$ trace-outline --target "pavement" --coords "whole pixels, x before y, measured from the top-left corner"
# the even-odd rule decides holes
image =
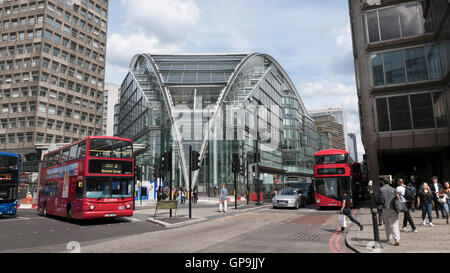
[[[450,253],[450,244],[446,243],[450,241],[450,225],[447,225],[445,219],[441,218],[435,219],[436,214],[434,209],[432,213],[434,227],[428,226],[428,218],[426,218],[426,225],[422,226],[421,209],[410,212],[419,233],[411,233],[411,228],[408,223],[407,231],[401,231],[400,238],[400,245],[395,247],[394,242],[387,242],[386,237],[385,225],[379,226],[381,246],[374,242],[374,232],[372,222],[372,217],[370,207],[364,206],[358,212],[356,218],[360,223],[364,225],[364,230],[360,231],[359,227],[356,224],[346,221],[351,223],[346,238],[346,244],[349,248],[358,253],[446,253]],[[399,213],[399,227],[402,228],[403,224],[403,213]]]

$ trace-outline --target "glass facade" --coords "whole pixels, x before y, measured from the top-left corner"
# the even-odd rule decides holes
[[[449,126],[446,110],[445,98],[443,92],[439,91],[437,92],[430,92],[397,96],[384,97],[376,99],[376,104],[378,120],[378,131],[381,132],[425,129],[444,128]]]
[[[372,83],[375,87],[418,82],[439,79],[441,78],[441,68],[439,58],[438,47],[433,44],[423,46],[376,53],[370,54],[370,60],[372,75]]]
[[[378,42],[423,35],[423,34],[433,32],[434,25],[424,19],[422,10],[424,9],[421,4],[417,2],[410,2],[410,3],[382,8],[365,13],[366,36],[368,43]]]
[[[295,87],[279,64],[270,55],[256,54],[214,55],[156,55],[142,54],[134,57],[129,73],[121,86],[120,101],[116,108],[115,135],[133,139],[136,144],[144,144],[146,148],[136,155],[137,164],[144,167],[143,175],[145,180],[155,180],[154,170],[160,163],[161,154],[173,149],[172,174],[173,186],[188,187],[189,146],[200,153],[202,161],[201,169],[193,174],[193,183],[203,195],[215,196],[218,190],[224,183],[232,193],[233,188],[232,157],[238,157],[242,165],[248,166],[247,172],[238,175],[238,191],[242,196],[246,189],[247,177],[249,181],[250,190],[254,190],[252,167],[255,163],[256,142],[260,156],[259,171],[266,193],[285,181],[286,176],[297,177],[298,181],[313,175],[313,156],[317,149],[317,130],[313,121],[308,115]]]

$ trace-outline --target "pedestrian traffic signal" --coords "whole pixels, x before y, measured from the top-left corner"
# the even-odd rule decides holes
[[[191,161],[191,170],[194,171],[199,170],[200,168],[200,156],[199,152],[195,151],[192,151],[191,158],[190,163]]]

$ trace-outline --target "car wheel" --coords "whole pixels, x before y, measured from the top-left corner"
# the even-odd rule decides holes
[[[275,206],[273,206],[273,209],[277,209],[277,207]]]
[[[300,206],[300,202],[297,200],[295,208],[298,209],[299,209]]]

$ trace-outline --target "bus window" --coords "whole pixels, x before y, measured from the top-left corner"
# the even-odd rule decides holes
[[[334,155],[330,155],[316,156],[315,159],[315,164],[338,164],[347,163],[348,161],[347,155],[341,154],[338,154]]]
[[[83,142],[78,145],[79,146],[77,158],[81,158],[85,157],[86,149],[86,141]]]
[[[69,160],[73,160],[77,158],[77,153],[78,145],[74,145],[70,147],[69,158]]]
[[[45,155],[43,160],[42,163],[42,168],[47,168],[45,167],[50,166],[49,161],[49,156]]]
[[[104,139],[91,139],[89,147],[89,155],[92,157],[109,158],[113,158],[132,159],[132,143],[129,141],[120,140]]]
[[[62,151],[61,158],[61,163],[65,162],[69,160],[69,154],[70,150],[68,149],[66,149]]]

